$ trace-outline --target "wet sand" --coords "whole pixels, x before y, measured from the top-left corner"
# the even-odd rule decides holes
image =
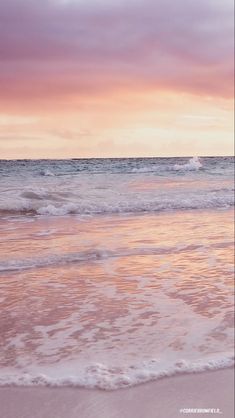
[[[234,386],[234,369],[226,369],[217,371],[172,377],[125,389],[113,391],[104,391],[92,389],[68,388],[50,388],[42,387],[26,388],[6,387],[0,389],[0,418],[172,418],[197,416],[201,418],[213,416],[217,417],[230,418],[234,417],[234,404],[233,400]],[[205,413],[188,413],[187,408],[197,408],[206,409]],[[218,411],[213,413],[207,410],[211,408]]]

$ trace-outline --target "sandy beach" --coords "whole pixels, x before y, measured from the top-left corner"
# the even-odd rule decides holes
[[[0,418],[151,418],[234,417],[234,173],[234,0],[0,0],[0,315]]]
[[[8,387],[0,389],[1,418],[144,418],[176,418],[186,416],[197,416],[204,417],[221,415],[225,418],[232,418],[234,414],[233,401],[234,379],[234,373],[233,369],[222,370],[191,375],[184,375],[164,379],[130,388],[113,391],[108,391],[73,388],[47,388],[43,387],[27,388],[19,388]],[[205,412],[189,413],[188,409],[197,409],[205,409]]]

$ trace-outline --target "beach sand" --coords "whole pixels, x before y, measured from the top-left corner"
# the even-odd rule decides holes
[[[67,388],[56,388],[36,387],[32,388],[14,387],[0,388],[0,418],[173,418],[195,416],[202,418],[212,416],[221,416],[225,418],[232,418],[234,414],[233,394],[234,386],[234,369],[226,369],[217,371],[171,377],[125,389],[113,391],[105,391],[93,389]],[[185,408],[210,408],[219,409],[221,413],[193,413],[179,412]]]

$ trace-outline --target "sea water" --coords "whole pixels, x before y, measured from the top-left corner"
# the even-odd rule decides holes
[[[194,158],[94,159],[0,161],[0,385],[69,385],[115,389],[179,373],[195,372],[231,366],[233,362],[233,207],[234,201],[233,158],[229,157]]]

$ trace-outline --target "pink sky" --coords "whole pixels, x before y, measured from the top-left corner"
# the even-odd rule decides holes
[[[233,0],[131,0],[127,2],[114,0],[0,0],[0,158],[48,158],[120,156],[226,155],[233,153]]]

